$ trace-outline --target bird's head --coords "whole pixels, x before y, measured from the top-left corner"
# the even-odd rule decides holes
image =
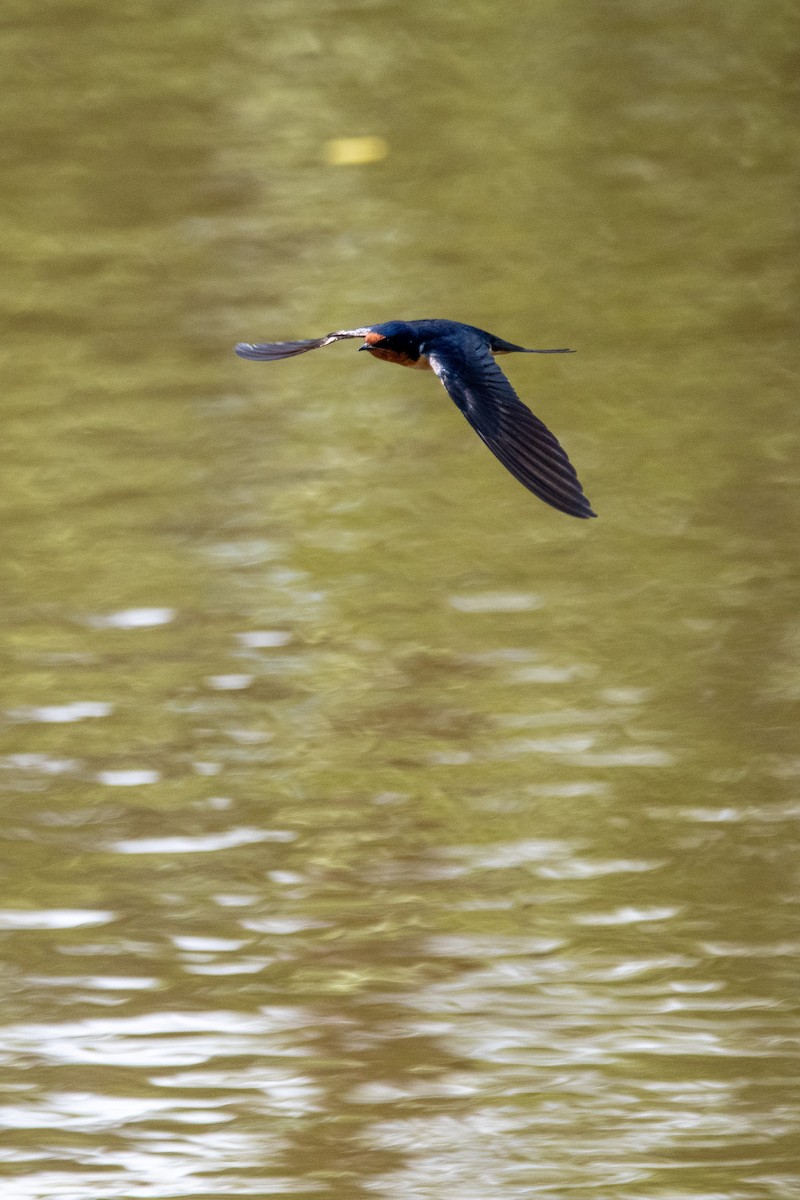
[[[410,326],[402,321],[392,321],[372,327],[366,335],[364,343],[358,349],[374,352],[377,350],[389,352],[394,355],[415,359],[419,354],[419,340]]]

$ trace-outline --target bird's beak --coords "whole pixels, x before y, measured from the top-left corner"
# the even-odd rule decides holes
[[[358,348],[359,351],[369,350],[370,348],[370,344],[365,342],[361,345]]]

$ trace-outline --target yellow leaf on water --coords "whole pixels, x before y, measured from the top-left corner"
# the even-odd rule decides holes
[[[349,165],[360,165],[380,161],[388,155],[388,144],[385,139],[379,136],[361,136],[359,137],[336,138],[328,141],[325,147],[325,158],[328,164],[336,166]]]

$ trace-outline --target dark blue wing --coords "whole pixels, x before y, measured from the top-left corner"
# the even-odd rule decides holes
[[[574,469],[560,443],[544,424],[520,401],[510,383],[495,362],[488,345],[480,338],[438,341],[427,352],[430,364],[451,397],[489,449],[519,482],[548,504],[575,517],[588,518],[595,516]]]
[[[300,341],[254,344],[240,343],[235,346],[235,353],[240,357],[253,360],[268,361],[278,360],[298,355],[321,347],[327,343],[327,338]]]
[[[311,350],[321,348],[339,340],[364,336],[370,331],[369,326],[357,329],[338,331],[329,334],[321,338],[284,342],[249,344],[251,343],[240,343],[235,346],[235,353],[241,358],[263,361],[274,361],[299,355]]]

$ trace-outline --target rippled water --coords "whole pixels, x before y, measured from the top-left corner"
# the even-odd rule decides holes
[[[0,1173],[3,1200],[129,1200],[250,1196],[648,1200],[785,1200],[800,1192],[797,993],[800,638],[798,599],[796,198],[800,157],[792,8],[523,2],[504,15],[495,5],[312,4],[298,0],[158,6],[8,2],[0,26],[6,85],[0,105],[4,460],[0,670],[2,833],[0,1043]],[[573,357],[507,360],[513,383],[566,442],[601,520],[576,523],[536,502],[486,453],[433,378],[363,360],[349,343],[291,362],[260,366],[233,358],[235,340],[304,336],[385,319],[432,315],[464,319],[529,344],[575,346]]]

